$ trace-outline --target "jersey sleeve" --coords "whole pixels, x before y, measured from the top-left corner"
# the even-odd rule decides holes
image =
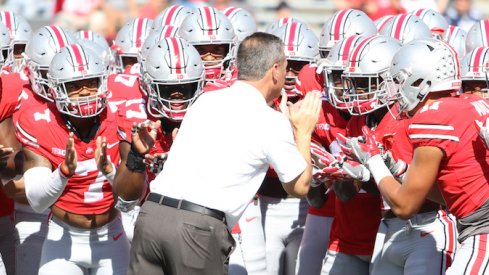
[[[440,101],[436,101],[423,107],[412,119],[407,129],[408,136],[413,148],[413,151],[418,147],[426,146],[437,147],[443,150],[447,156],[452,155],[459,143],[460,139],[460,133],[462,133],[464,129],[460,129],[464,126],[458,122],[453,110],[457,109],[450,110],[450,107],[456,107],[446,102]]]
[[[296,83],[296,89],[304,95],[312,91],[324,91],[324,81],[322,75],[316,74],[316,70],[317,66],[309,64],[302,68],[298,75]]]

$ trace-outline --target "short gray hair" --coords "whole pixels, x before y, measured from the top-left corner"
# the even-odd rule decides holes
[[[254,81],[262,79],[270,68],[276,63],[283,62],[286,58],[283,49],[283,41],[278,37],[269,33],[257,32],[243,40],[238,49],[237,56],[238,78],[240,80],[249,80]]]

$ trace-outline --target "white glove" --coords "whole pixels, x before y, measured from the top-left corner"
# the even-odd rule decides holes
[[[317,74],[322,74],[325,68],[332,65],[332,63],[329,59],[325,58],[322,58],[317,61],[316,75]]]
[[[488,147],[489,149],[489,116],[484,123],[478,120],[475,120],[476,127],[479,131],[479,135],[480,137],[483,141],[487,149]]]

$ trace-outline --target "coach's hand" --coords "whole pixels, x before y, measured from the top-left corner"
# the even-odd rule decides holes
[[[314,130],[316,124],[318,119],[322,104],[320,96],[322,95],[317,91],[313,91],[306,94],[303,100],[301,100],[294,104],[288,102],[287,107],[289,119],[292,125],[295,134],[304,135],[311,135]]]

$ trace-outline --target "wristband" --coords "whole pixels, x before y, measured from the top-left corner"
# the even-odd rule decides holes
[[[117,197],[117,202],[116,200],[115,208],[121,211],[122,212],[128,212],[135,208],[135,206],[139,203],[139,199],[135,200],[127,201],[119,197]]]
[[[128,154],[127,160],[126,161],[126,165],[127,169],[133,172],[138,173],[144,173],[146,170],[146,166],[144,163],[144,157],[139,154],[135,152],[131,149]]]
[[[366,163],[366,164],[370,171],[377,185],[378,186],[380,182],[383,178],[388,176],[393,177],[392,174],[385,164],[381,156],[379,154],[370,158]]]
[[[60,175],[68,179],[72,177],[74,174],[75,173],[70,173],[70,172],[65,170],[67,169],[63,163],[60,163],[59,168],[58,166]]]
[[[106,174],[105,175],[106,179],[108,180],[110,185],[112,186],[113,184],[116,173],[116,168],[113,162],[112,164],[111,162],[112,170],[110,173]]]

